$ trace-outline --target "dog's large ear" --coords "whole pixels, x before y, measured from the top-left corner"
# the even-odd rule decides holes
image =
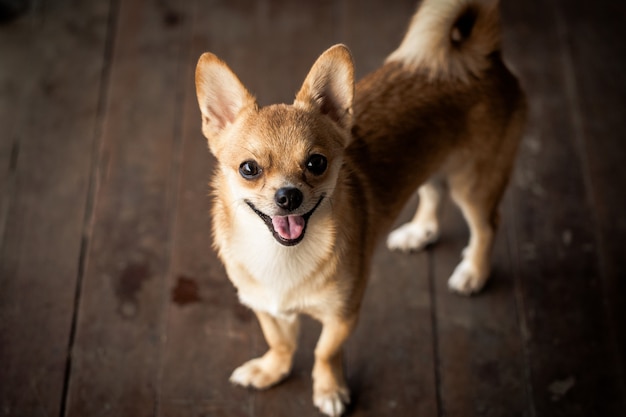
[[[351,55],[347,47],[343,45],[335,45],[323,53],[317,60],[311,69],[296,97],[294,105],[309,110],[316,110],[328,116],[343,128],[349,130],[352,125],[352,109],[354,94],[354,67]]]
[[[203,120],[202,125],[203,133],[211,143],[211,139],[219,134],[224,128],[233,123],[238,115],[242,110],[256,106],[254,97],[248,92],[238,78],[226,64],[214,55],[210,53],[204,53],[199,59],[196,69],[195,78],[197,97]]]

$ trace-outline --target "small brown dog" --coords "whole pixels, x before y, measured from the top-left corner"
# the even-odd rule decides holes
[[[325,414],[336,417],[344,411],[350,397],[343,374],[341,348],[356,324],[376,241],[386,232],[412,193],[419,187],[420,205],[412,221],[389,234],[388,245],[391,249],[418,250],[435,241],[438,235],[437,209],[442,191],[438,184],[445,181],[468,223],[472,237],[448,284],[452,290],[466,295],[480,290],[489,275],[491,250],[497,223],[497,206],[508,181],[525,118],[525,98],[516,80],[503,63],[500,54],[499,15],[494,0],[426,0],[419,8],[400,47],[390,55],[383,66],[354,86],[352,58],[347,48],[338,44],[323,53],[312,67],[292,105],[277,104],[261,108],[226,64],[210,53],[202,54],[196,70],[196,84],[203,131],[219,164],[214,176],[213,229],[216,247],[242,302],[255,311],[270,349],[265,354],[238,367],[231,376],[232,383],[264,389],[284,379],[290,371],[297,340],[299,314],[309,314],[324,325],[315,353],[313,402]]]

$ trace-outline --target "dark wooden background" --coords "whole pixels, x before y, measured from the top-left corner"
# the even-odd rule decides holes
[[[253,314],[238,304],[234,291],[210,247],[208,181],[213,164],[202,135],[193,84],[194,64],[202,51],[213,51],[227,61],[263,104],[291,100],[312,63],[324,49],[340,41],[352,49],[360,77],[376,67],[399,42],[415,7],[414,0],[390,1],[361,0],[315,1],[34,0],[26,13],[0,25],[0,416],[317,416],[311,398],[312,351],[320,326],[307,319],[292,377],[276,388],[259,393],[230,386],[228,376],[237,365],[266,349]],[[347,372],[353,400],[350,416],[626,416],[624,377],[626,290],[626,82],[625,3],[620,1],[508,0],[502,5],[505,57],[521,78],[530,99],[530,119],[503,209],[503,223],[496,245],[493,277],[482,294],[468,299],[447,293],[446,282],[467,239],[467,230],[454,206],[445,204],[442,242],[425,253],[404,256],[379,249],[359,326],[346,348]]]

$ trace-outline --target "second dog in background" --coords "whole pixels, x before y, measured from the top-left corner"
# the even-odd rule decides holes
[[[496,230],[498,206],[510,175],[525,117],[525,99],[520,87],[501,59],[498,6],[495,1],[453,0],[426,0],[418,9],[400,46],[389,56],[384,65],[354,86],[353,61],[347,48],[341,45],[330,48],[313,65],[292,105],[278,104],[261,108],[225,63],[210,53],[201,56],[195,75],[203,132],[218,163],[212,183],[214,200],[212,213],[215,246],[242,303],[255,311],[270,349],[263,356],[248,361],[234,371],[231,382],[262,389],[277,383],[289,374],[297,342],[299,314],[309,314],[324,325],[315,351],[313,403],[328,416],[342,415],[350,398],[342,366],[341,348],[357,322],[374,248],[418,186],[421,201],[413,220],[391,233],[386,241],[391,249],[418,250],[438,239],[437,211],[444,182],[470,227],[470,242],[449,281],[449,289],[466,295],[481,290],[489,274],[491,251]]]

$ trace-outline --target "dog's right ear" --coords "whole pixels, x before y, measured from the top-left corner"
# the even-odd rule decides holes
[[[226,127],[233,123],[242,110],[256,107],[255,99],[245,88],[238,78],[226,64],[213,54],[205,52],[199,59],[196,69],[195,78],[197,97],[202,116],[202,130],[213,151],[212,139],[222,132]]]

